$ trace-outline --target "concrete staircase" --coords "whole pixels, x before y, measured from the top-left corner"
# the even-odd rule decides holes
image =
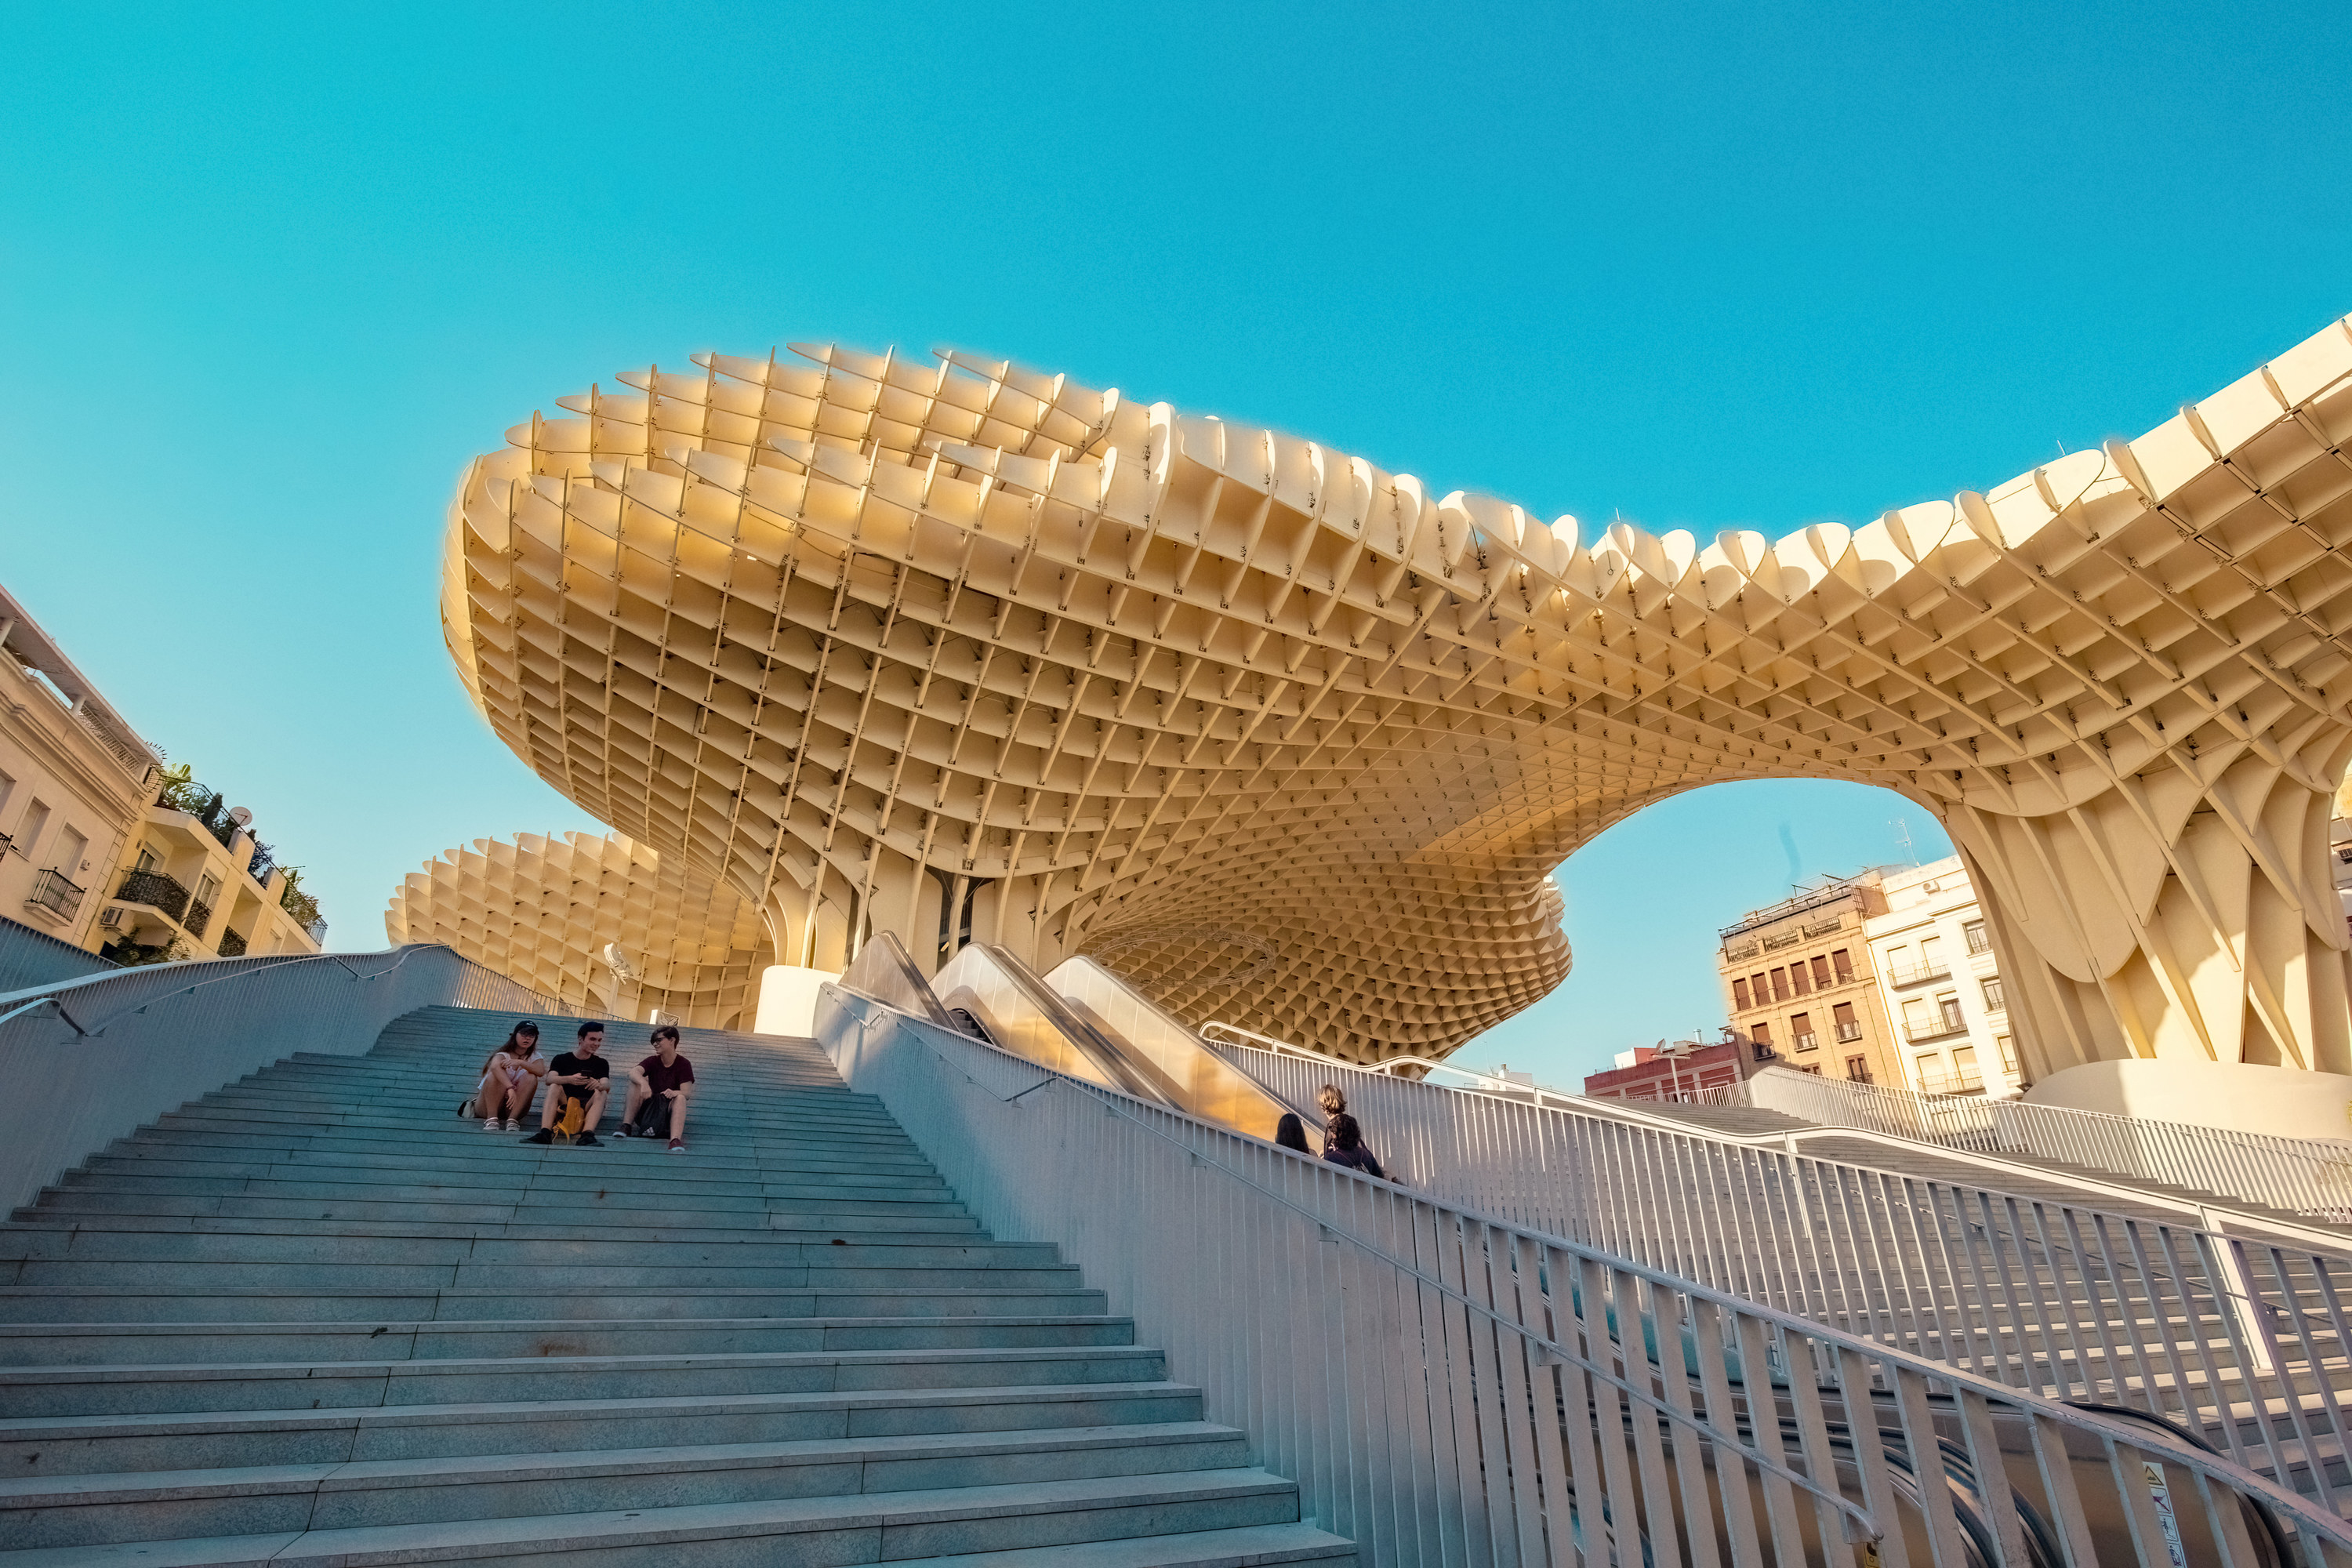
[[[0,1563],[857,1563],[885,1562],[993,1568],[1353,1564],[1351,1543],[1299,1521],[1297,1488],[1249,1464],[1244,1433],[1203,1420],[1199,1391],[1178,1384],[1050,1246],[992,1240],[875,1100],[849,1093],[812,1042],[688,1030],[700,1079],[686,1154],[609,1135],[603,1148],[535,1147],[452,1114],[509,1019],[446,1006],[407,1015],[363,1057],[298,1056],[190,1104],[88,1161],[0,1231]],[[615,1076],[644,1054],[644,1026],[614,1025]],[[571,1029],[549,1020],[551,1054]]]

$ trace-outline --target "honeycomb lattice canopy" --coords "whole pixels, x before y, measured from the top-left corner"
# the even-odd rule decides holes
[[[1585,529],[1475,493],[1444,495],[1328,447],[955,353],[926,361],[826,347],[628,373],[519,426],[463,474],[447,531],[444,626],[461,675],[499,735],[586,810],[761,905],[783,961],[833,966],[866,929],[894,930],[927,966],[970,939],[1001,942],[1040,966],[1087,952],[1194,1022],[1215,1016],[1357,1058],[1444,1053],[1550,990],[1570,964],[1549,870],[1584,841],[1653,801],[1707,783],[1781,775],[1849,779],[1895,789],[1938,815],[1984,889],[2031,1077],[2099,1057],[2174,1055],[2350,1069],[2345,934],[2324,865],[2328,798],[2352,752],[2346,633],[2352,616],[2352,329],[2340,322],[2137,440],[2076,454],[1988,489],[1783,538]]]
[[[772,960],[757,908],[726,887],[675,868],[651,849],[624,838],[572,833],[558,837],[520,834],[512,840],[479,839],[427,862],[394,890],[384,915],[392,942],[442,942],[467,957],[572,1005],[644,1016],[651,1008],[689,1026],[722,1028],[748,1026],[760,973]],[[635,974],[616,978],[604,951],[616,943]]]

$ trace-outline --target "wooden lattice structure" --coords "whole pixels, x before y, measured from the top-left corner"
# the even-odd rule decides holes
[[[1001,942],[1043,967],[1072,951],[1097,953],[1189,1019],[1216,1016],[1355,1057],[1444,1053],[1546,993],[1570,965],[1549,870],[1596,833],[1664,795],[1713,782],[1782,775],[1850,779],[1899,790],[1945,822],[1986,897],[2032,1077],[2087,1058],[2172,1055],[2348,1069],[2346,937],[2325,865],[2328,799],[2352,752],[2346,633],[2352,621],[2352,327],[2338,323],[2139,439],[2075,454],[1990,489],[1780,540],[1542,522],[1505,501],[1425,487],[1320,445],[952,353],[934,363],[824,347],[628,373],[530,421],[466,470],[450,513],[443,616],[452,656],[494,730],[540,773],[595,816],[761,905],[783,961],[831,966],[869,928],[895,930],[926,964],[969,939]]]
[[[685,1025],[720,1028],[749,1027],[760,974],[773,959],[756,905],[628,839],[573,833],[556,837],[521,833],[513,839],[478,839],[427,862],[394,890],[384,915],[392,942],[441,942],[473,960],[574,1006],[645,1016],[655,1008]],[[605,949],[617,944],[629,973],[616,975]]]

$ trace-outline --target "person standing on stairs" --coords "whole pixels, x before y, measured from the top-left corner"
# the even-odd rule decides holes
[[[1381,1179],[1387,1179],[1380,1163],[1362,1138],[1360,1127],[1356,1119],[1346,1111],[1346,1095],[1335,1085],[1326,1084],[1320,1090],[1317,1100],[1326,1118],[1323,1159]]]
[[[602,1025],[592,1021],[581,1024],[574,1049],[558,1055],[550,1065],[548,1080],[553,1087],[543,1107],[541,1129],[523,1141],[527,1142],[551,1144],[564,1107],[574,1101],[584,1102],[584,1114],[576,1142],[582,1146],[600,1146],[594,1133],[606,1101],[610,1065],[601,1055],[604,1029]]]
[[[549,1071],[549,1062],[537,1055],[540,1030],[534,1022],[524,1020],[515,1023],[506,1042],[493,1052],[484,1065],[482,1078],[473,1099],[461,1108],[461,1115],[469,1110],[482,1116],[484,1131],[499,1131],[503,1112],[505,1132],[518,1131],[538,1091],[541,1078]]]
[[[695,1073],[691,1061],[679,1052],[680,1034],[676,1026],[663,1025],[653,1030],[650,1041],[654,1053],[631,1068],[626,1111],[619,1131],[622,1137],[652,1138],[662,1136],[666,1126],[670,1152],[684,1153],[683,1133]]]

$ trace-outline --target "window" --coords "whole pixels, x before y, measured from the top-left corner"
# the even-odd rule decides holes
[[[1801,1066],[1799,1070],[1817,1076],[1821,1076],[1822,1069],[1818,1063]]]
[[[1973,954],[1990,952],[1991,944],[1985,921],[1980,920],[1966,921],[1963,926],[1963,933],[1969,952]]]
[[[1759,973],[1750,976],[1750,985],[1755,1006],[1765,1005],[1769,998],[1769,988],[1766,974]]]
[[[1773,997],[1775,1001],[1788,1000],[1790,994],[1785,969],[1776,967],[1770,971],[1770,975]]]
[[[1853,979],[1853,971],[1848,950],[1840,949],[1832,952],[1830,956],[1834,973],[1841,984]]]
[[[2005,997],[2001,980],[1996,976],[1984,979],[1981,984],[1984,1005],[1988,1012],[1998,1013],[2005,1011]]]
[[[1913,995],[1903,1001],[1904,1026],[1906,1035],[1916,1038],[1930,1036],[1936,1032],[1933,1022],[1934,1016],[1927,998]]]
[[[2019,1058],[2011,1037],[2007,1035],[1996,1036],[1995,1044],[2003,1070],[2013,1078],[2022,1076]]]
[[[1974,1046],[1956,1047],[1952,1053],[1953,1067],[1956,1073],[1965,1076],[1977,1073],[1977,1054]]]
[[[4,772],[0,772],[0,813],[4,813],[13,795],[16,781],[13,776]]]
[[[29,858],[34,855],[51,816],[51,807],[36,797],[29,805],[14,837],[16,849]]]
[[[1818,1043],[1817,1038],[1812,1030],[1809,1014],[1801,1013],[1790,1016],[1790,1025],[1794,1048],[1800,1051],[1814,1049]]]
[[[1811,988],[1806,964],[1801,960],[1791,964],[1789,970],[1793,994],[1800,997],[1809,994]]]
[[[210,907],[216,905],[220,886],[218,879],[207,871],[200,877],[195,897],[197,901]]]
[[[1811,961],[1812,976],[1816,989],[1826,989],[1832,984],[1831,973],[1826,956],[1816,955]]]
[[[69,879],[77,877],[87,852],[88,838],[78,831],[67,827],[60,833],[58,850],[54,861],[55,868]]]
[[[1872,1081],[1866,1057],[1850,1056],[1845,1058],[1846,1078],[1851,1081],[1868,1084]]]
[[[134,869],[141,872],[154,872],[160,869],[160,862],[152,849],[142,844],[136,858]]]
[[[1920,1083],[1925,1086],[1939,1082],[1943,1075],[1944,1059],[1941,1052],[1929,1051],[1918,1054],[1915,1061],[1916,1071]]]
[[[1748,1011],[1751,1006],[1750,994],[1748,984],[1745,978],[1735,978],[1731,982],[1736,1011]]]
[[[1956,993],[1948,993],[1938,994],[1937,1001],[1939,1017],[1944,1027],[1950,1030],[1958,1030],[1965,1027],[1965,1019]]]
[[[1770,1026],[1769,1023],[1759,1022],[1750,1026],[1749,1033],[1752,1041],[1757,1045],[1769,1049],[1771,1044]]]
[[[1930,973],[1945,967],[1942,952],[1942,941],[1940,937],[1930,936],[1923,939],[1919,944],[1919,969],[1922,973]]]
[[[1861,1028],[1853,1004],[1840,1003],[1833,1005],[1832,1016],[1835,1036],[1841,1043],[1852,1043],[1861,1037]]]

